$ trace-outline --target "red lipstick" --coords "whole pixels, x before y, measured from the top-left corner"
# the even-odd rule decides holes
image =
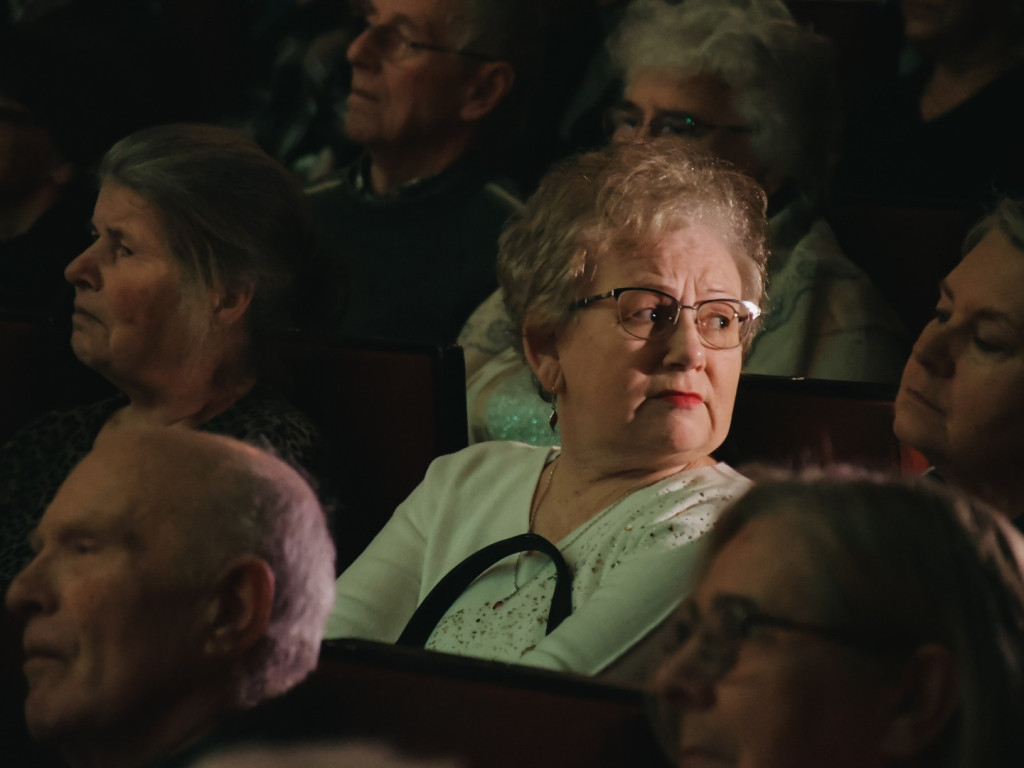
[[[700,395],[690,392],[667,391],[658,395],[658,398],[670,403],[673,407],[680,408],[694,408],[699,406],[703,403],[703,399]]]

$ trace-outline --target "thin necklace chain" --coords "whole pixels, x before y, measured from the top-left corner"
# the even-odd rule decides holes
[[[538,496],[530,511],[528,522],[528,531],[533,532],[537,514],[551,487],[556,467],[558,463],[557,456],[551,463],[547,473],[545,484]]]
[[[543,487],[537,496],[536,500],[531,508],[528,520],[528,532],[533,532],[537,513],[551,487],[556,467],[558,463],[558,456],[550,463],[550,467],[547,471]],[[517,556],[513,571],[513,591],[510,596],[517,594],[520,588],[518,581],[518,575],[521,563],[525,552],[520,552]]]

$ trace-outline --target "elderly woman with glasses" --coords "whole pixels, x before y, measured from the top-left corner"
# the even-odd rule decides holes
[[[1021,765],[1024,747],[1024,540],[1002,515],[926,479],[900,480],[857,475],[851,470],[834,469],[811,476],[777,478],[757,485],[723,514],[711,535],[697,585],[674,617],[679,647],[654,678],[659,730],[665,746],[680,766],[722,764],[767,768],[917,766],[932,768],[1007,768]]]
[[[840,123],[833,49],[826,39],[798,25],[780,1],[688,0],[680,5],[657,0],[635,0],[608,46],[625,84],[621,102],[607,112],[607,128],[612,141],[630,142],[668,136],[727,160],[762,184],[769,198],[768,304],[763,329],[746,354],[744,372],[763,374],[861,381],[897,381],[910,344],[899,321],[863,272],[846,258],[822,213],[830,169],[836,155]],[[500,312],[500,298],[491,298],[469,320],[459,340],[467,350],[467,386],[471,439],[518,439],[538,443],[558,440],[536,427],[536,413],[542,408],[506,339],[510,331]]]
[[[763,293],[765,203],[762,191],[746,176],[709,157],[691,153],[676,141],[617,145],[567,161],[552,171],[502,237],[498,269],[509,313],[521,330],[518,341],[562,431],[561,449],[494,440],[436,460],[422,482],[360,558],[340,576],[328,635],[395,641],[434,587],[469,557],[498,542],[532,533],[528,549],[497,560],[454,599],[425,640],[427,648],[592,675],[617,667],[625,676],[627,652],[670,613],[681,597],[673,585],[688,580],[697,540],[711,527],[720,506],[746,486],[744,477],[710,457],[728,432],[744,349],[753,339]],[[555,628],[548,605],[572,581],[564,618]]]

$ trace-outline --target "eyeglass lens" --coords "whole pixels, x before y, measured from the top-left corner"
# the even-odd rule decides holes
[[[397,60],[407,57],[411,49],[406,39],[397,28],[391,25],[383,25],[377,26],[366,23],[363,32],[369,36],[369,42],[381,57],[388,60]]]
[[[709,681],[717,681],[726,675],[736,662],[739,644],[749,631],[749,612],[744,604],[736,604],[729,601],[716,601],[706,615],[701,615],[694,601],[688,599],[679,609],[675,618],[677,654],[691,641],[697,645],[688,650],[687,674],[699,674]],[[648,700],[648,713],[657,741],[667,757],[674,763],[679,746],[680,703],[672,696],[654,694]]]
[[[626,331],[637,338],[648,339],[673,329],[683,306],[675,299],[657,292],[640,289],[629,289],[621,292],[617,300],[620,322]],[[725,299],[697,303],[695,318],[697,331],[706,344],[714,348],[725,349],[740,346],[749,325],[749,314],[742,304]]]

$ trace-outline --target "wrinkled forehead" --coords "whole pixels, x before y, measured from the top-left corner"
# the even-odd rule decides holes
[[[70,530],[91,531],[120,539],[138,549],[175,545],[180,537],[172,507],[173,490],[146,471],[146,462],[139,462],[130,452],[102,450],[88,454],[69,475],[46,511],[37,530],[36,537],[61,536]]]
[[[381,24],[403,23],[417,28],[421,31],[441,35],[449,31],[454,19],[466,4],[468,0],[358,0],[353,6],[364,15],[374,17],[374,22]]]
[[[1001,317],[1024,332],[1024,255],[1001,229],[993,229],[984,236],[964,257],[942,282],[942,292],[951,296],[958,302],[970,309]]]
[[[709,605],[716,595],[739,595],[752,598],[764,609],[799,616],[814,616],[821,600],[820,590],[816,586],[821,578],[820,568],[800,517],[784,509],[764,513],[748,521],[713,553],[708,553],[703,574],[696,592],[702,605]]]
[[[752,300],[759,298],[755,285],[757,266],[752,256],[746,250],[746,244],[736,222],[730,221],[724,213],[709,205],[690,211],[666,211],[664,216],[656,217],[639,228],[623,227],[605,232],[600,240],[595,242],[598,258],[592,261],[590,272],[585,283],[593,284],[599,274],[628,262],[652,261],[659,257],[668,258],[676,254],[682,262],[695,245],[714,246],[702,248],[702,252],[715,251],[717,270],[705,264],[705,269],[719,274],[730,282],[738,275],[741,298]]]

